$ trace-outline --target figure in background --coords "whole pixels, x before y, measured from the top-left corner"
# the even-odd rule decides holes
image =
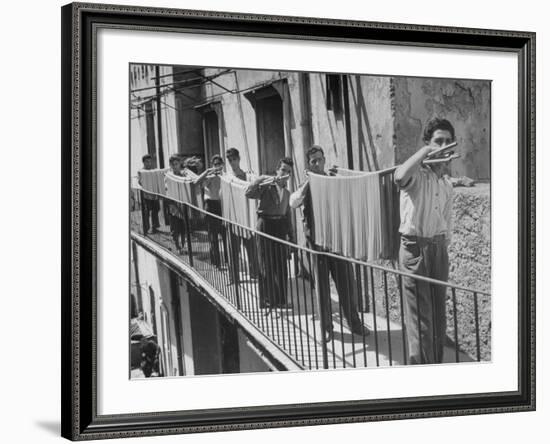
[[[157,338],[150,324],[143,319],[143,313],[139,313],[137,317],[131,318],[130,323],[131,355],[132,363],[132,367],[139,366],[145,377],[161,376],[159,363],[160,353],[160,349]],[[136,350],[133,344],[137,344],[139,340],[139,348]],[[135,351],[137,351],[137,357]]]
[[[293,164],[292,159],[285,157],[279,161],[275,176],[261,175],[247,187],[246,194],[247,198],[259,200],[257,211],[258,217],[256,230],[279,239],[294,242],[292,231],[289,202],[290,193],[287,188],[288,180],[292,174]],[[258,236],[257,242],[259,273],[258,287],[259,291],[260,307],[265,308],[292,308],[287,299],[288,269],[289,250],[286,245],[262,236]]]
[[[195,155],[190,157],[186,158],[184,165],[184,168],[187,169],[193,173],[199,175],[203,173],[204,171],[204,163],[201,157]]]
[[[422,164],[430,154],[455,140],[455,132],[451,123],[444,119],[434,118],[427,123],[423,136],[424,146],[396,169],[394,179],[400,189],[401,239],[399,261],[401,270],[417,275],[444,281],[448,281],[449,265],[447,247],[451,238],[451,221],[453,190],[447,174],[449,163],[453,156],[444,157],[438,163]],[[446,287],[411,278],[404,277],[403,282],[405,301],[404,305],[409,359],[410,364],[442,363],[446,332]]]
[[[185,210],[184,205],[176,202],[170,201],[168,211],[169,209],[170,221],[170,231],[178,254],[183,254],[183,246],[185,243],[186,229],[184,212]],[[176,176],[183,176],[181,158],[177,155],[172,155],[169,159],[170,172]]]
[[[240,258],[241,244],[243,245],[247,253],[249,272],[250,278],[256,279],[258,275],[258,267],[256,247],[256,240],[253,235],[245,236],[249,233],[242,233],[237,230],[233,230],[229,227],[229,246],[231,258],[229,262],[230,274],[230,283],[239,284]],[[229,166],[229,173],[243,181],[247,181],[248,177],[246,172],[240,168],[240,152],[235,148],[229,148],[226,152],[226,159]]]
[[[143,230],[146,235],[149,231],[150,227],[152,227],[150,233],[157,233],[160,226],[159,220],[160,204],[158,196],[143,191],[144,202],[143,203],[144,207]],[[147,154],[142,157],[143,166],[143,170],[153,170],[155,167],[155,163],[153,157],[149,154]],[[140,186],[142,186],[141,179],[138,179]]]
[[[203,171],[195,180],[195,184],[202,187],[205,207],[205,211],[221,217],[222,213],[221,202],[221,192],[220,194],[221,182],[220,175],[223,171],[224,162],[220,155],[214,155],[211,159],[211,167]],[[209,242],[210,244],[210,259],[212,264],[217,267],[221,267],[220,245],[220,236],[224,246],[224,254],[226,262],[227,260],[227,249],[226,234],[221,219],[206,215]]]
[[[369,330],[362,323],[358,313],[357,302],[357,283],[352,265],[348,261],[322,255],[316,255],[314,267],[315,281],[318,288],[320,314],[323,321],[325,341],[330,341],[333,336],[333,328],[330,289],[330,275],[334,281],[337,290],[340,307],[350,329],[353,333],[366,336],[370,334]],[[308,247],[315,250],[322,251],[315,243],[313,212],[309,182],[307,178],[290,197],[290,206],[295,209],[302,206],[304,232]],[[306,153],[307,167],[308,171],[318,174],[326,175],[325,168],[325,158],[323,148],[314,144]],[[329,173],[333,174],[335,172],[329,169]]]

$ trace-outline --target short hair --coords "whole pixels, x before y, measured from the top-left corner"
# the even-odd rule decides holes
[[[190,157],[189,157],[186,162],[186,168],[197,174],[199,173],[199,162],[203,163],[202,159],[198,156],[194,155]]]
[[[313,145],[307,150],[306,155],[306,159],[308,164],[309,163],[311,156],[319,152],[324,156],[324,151],[321,146],[317,145]]]
[[[152,160],[153,158],[151,154],[146,154],[142,156],[142,160],[143,164],[146,160]]]
[[[213,162],[220,161],[222,163],[224,162],[222,156],[218,154],[216,154],[212,156],[210,160],[210,164],[212,165],[215,163]]]
[[[280,159],[278,165],[277,169],[279,169],[283,163],[284,164],[285,164],[292,168],[293,168],[294,164],[293,160],[289,157],[285,157]]]
[[[438,130],[444,130],[450,133],[453,140],[455,139],[455,132],[454,128],[450,122],[446,119],[436,117],[429,120],[426,125],[423,134],[423,140],[426,144],[431,140],[434,132]]]
[[[171,155],[169,159],[169,164],[171,164],[176,161],[180,161],[181,159],[179,155],[175,154],[173,155]]]
[[[235,157],[240,158],[240,154],[238,150],[235,148],[229,148],[226,152],[226,158],[233,157]]]

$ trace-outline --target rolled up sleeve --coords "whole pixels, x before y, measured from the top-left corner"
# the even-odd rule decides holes
[[[302,205],[305,198],[305,195],[309,186],[309,182],[305,182],[304,184],[300,186],[297,190],[290,195],[289,200],[289,206],[294,209],[295,209]]]

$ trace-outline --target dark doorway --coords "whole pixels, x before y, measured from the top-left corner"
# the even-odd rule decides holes
[[[277,168],[278,161],[286,154],[284,135],[283,110],[283,105],[281,97],[276,93],[257,100],[255,108],[256,109],[260,172],[262,174],[274,174]]]
[[[203,295],[190,285],[188,285],[189,293],[189,304],[192,333],[194,372],[196,375],[205,374],[218,374],[222,373],[219,315],[215,307]]]
[[[222,373],[237,373],[240,371],[239,360],[239,340],[236,326],[227,319],[221,312],[219,315],[220,334],[222,369]]]
[[[203,114],[203,135],[205,151],[206,163],[209,164],[212,156],[216,154],[220,155],[220,140],[219,123],[217,113],[214,111],[208,111]]]
[[[144,108],[146,119],[146,132],[147,150],[148,154],[152,156],[156,165],[157,156],[156,149],[156,141],[155,118],[155,114],[152,101],[149,101],[144,104]]]

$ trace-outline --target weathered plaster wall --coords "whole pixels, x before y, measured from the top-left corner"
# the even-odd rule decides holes
[[[343,114],[337,114],[332,110],[327,109],[326,99],[326,75],[322,74],[310,74],[312,113],[312,124],[314,143],[323,147],[328,166],[336,165],[348,167],[345,127]]]
[[[454,125],[458,144],[457,151],[462,154],[461,158],[454,161],[451,166],[452,176],[464,175],[476,179],[490,179],[490,81],[443,79],[409,78],[393,78],[396,110],[395,115],[395,163],[401,163],[423,145],[422,136],[423,127],[430,118],[437,116],[448,119]]]
[[[259,163],[257,145],[256,119],[254,110],[250,102],[241,94],[224,93],[218,86],[208,83],[205,89],[206,100],[220,100],[222,111],[220,126],[223,133],[223,143],[222,152],[231,147],[237,148],[241,153],[241,166],[246,169],[257,171]],[[238,91],[253,87],[277,78],[279,73],[272,71],[256,71],[238,70],[235,72],[222,75],[215,79],[216,83],[229,90]],[[218,73],[224,69],[205,69],[206,76]]]
[[[245,98],[243,93],[256,87],[260,87],[274,81],[286,79],[288,87],[288,95],[283,102],[284,112],[285,138],[286,152],[297,160],[295,153],[299,153],[300,142],[302,135],[297,115],[300,111],[299,106],[298,73],[292,73],[273,71],[238,70],[234,73],[225,74],[216,78],[215,82],[232,91],[244,91],[238,94],[225,93],[219,94],[224,91],[217,85],[208,84],[205,93],[206,100],[220,100],[222,107],[222,122],[220,122],[223,134],[223,143],[222,152],[231,147],[237,148],[241,153],[241,163],[243,168],[259,172],[259,164],[256,116],[254,109],[250,101]],[[204,74],[209,75],[222,71],[219,69],[207,69]]]
[[[369,171],[383,169],[394,165],[394,156],[393,143],[394,131],[391,90],[392,79],[388,77],[352,75],[349,80],[350,110],[350,118],[352,130],[352,142],[354,158],[354,169],[365,170]]]

